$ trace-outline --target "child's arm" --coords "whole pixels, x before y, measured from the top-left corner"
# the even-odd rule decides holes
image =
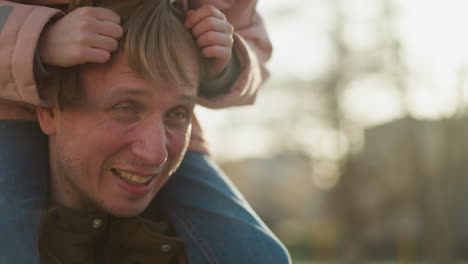
[[[237,62],[237,58],[232,58],[232,50],[234,41],[233,36],[234,28],[227,20],[225,15],[218,9],[211,5],[205,5],[196,10],[190,10],[186,13],[187,17],[185,23],[186,27],[191,29],[192,34],[196,39],[197,46],[200,48],[201,53],[205,58],[205,75],[200,88],[200,95],[206,97],[213,97],[220,94],[227,93],[229,88],[237,78],[239,73],[239,66]]]
[[[252,104],[259,88],[269,74],[265,66],[266,61],[271,57],[272,47],[261,18],[255,10],[256,0],[241,1],[223,0],[210,0],[213,6],[205,5],[198,8],[195,4],[189,7],[195,11],[188,11],[186,25],[191,28],[201,27],[205,30],[192,31],[199,41],[210,42],[200,38],[203,34],[198,37],[199,32],[211,32],[211,45],[219,53],[211,59],[211,67],[216,68],[218,64],[218,70],[211,70],[212,74],[219,70],[219,65],[226,65],[223,72],[216,78],[207,78],[203,84],[199,103],[212,108],[219,108],[238,105]],[[234,34],[230,37],[235,41],[230,43],[227,38],[221,36],[228,34],[230,28],[222,25],[226,22],[234,27]],[[225,50],[231,44],[231,53]],[[219,11],[223,12],[225,16],[219,15]],[[223,33],[217,35],[212,32]],[[229,56],[229,63],[225,62]]]
[[[119,24],[120,18],[114,13],[106,9],[90,7],[78,9],[63,17],[63,13],[59,10],[41,6],[19,4],[0,0],[0,58],[0,98],[13,101],[37,105],[44,103],[37,90],[34,69],[41,63],[51,66],[65,67],[87,62],[105,62],[110,56],[110,52],[116,49],[117,40],[122,34],[122,30]]]
[[[190,28],[198,46],[201,50],[202,55],[207,58],[206,65],[207,72],[206,73],[209,77],[213,77],[223,72],[231,59],[233,42],[233,34],[234,28],[227,20],[224,14],[217,8],[211,5],[206,5],[195,11],[193,10],[188,10],[185,25]]]
[[[43,28],[48,24],[51,19],[59,17],[63,15],[60,10],[39,6],[24,5],[6,1],[0,1],[0,17],[1,15],[0,38],[0,98],[18,102],[33,104],[38,104],[41,102],[36,87],[33,71],[33,63],[36,52],[36,46]]]

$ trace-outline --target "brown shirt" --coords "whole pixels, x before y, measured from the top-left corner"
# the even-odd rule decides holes
[[[119,264],[187,264],[182,240],[174,235],[170,228],[169,221],[161,216],[153,222],[142,217],[119,218],[101,212],[91,213],[85,213],[56,205],[45,213],[39,244],[39,251],[42,264]]]

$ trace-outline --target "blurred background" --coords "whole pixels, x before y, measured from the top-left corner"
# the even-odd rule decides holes
[[[274,53],[269,65],[272,75],[259,94],[256,105],[215,111],[197,108],[212,145],[216,159],[263,219],[288,247],[295,263],[433,263],[444,264],[459,263],[468,258],[468,228],[463,227],[468,221],[468,200],[463,197],[468,191],[468,117],[467,113],[468,87],[468,0],[259,0],[258,9],[264,17],[274,48]]]

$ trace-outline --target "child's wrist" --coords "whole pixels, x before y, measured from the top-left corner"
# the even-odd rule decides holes
[[[212,97],[216,96],[220,94],[227,93],[230,91],[230,87],[234,84],[238,77],[240,72],[240,64],[237,56],[234,52],[231,59],[228,64],[224,69],[224,70],[217,74],[203,79],[200,86],[200,95],[206,97]]]

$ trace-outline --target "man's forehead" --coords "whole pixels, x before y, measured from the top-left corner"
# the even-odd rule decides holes
[[[106,93],[142,95],[150,93],[152,89],[163,91],[171,91],[179,93],[181,98],[190,101],[196,101],[197,95],[198,87],[185,84],[181,82],[162,80],[149,80],[138,74],[130,67],[126,56],[122,54],[115,54],[110,62],[103,64],[93,64],[83,67],[87,70],[82,71],[83,77],[92,88],[93,89],[100,89],[96,85],[103,86],[100,88],[107,89]]]

